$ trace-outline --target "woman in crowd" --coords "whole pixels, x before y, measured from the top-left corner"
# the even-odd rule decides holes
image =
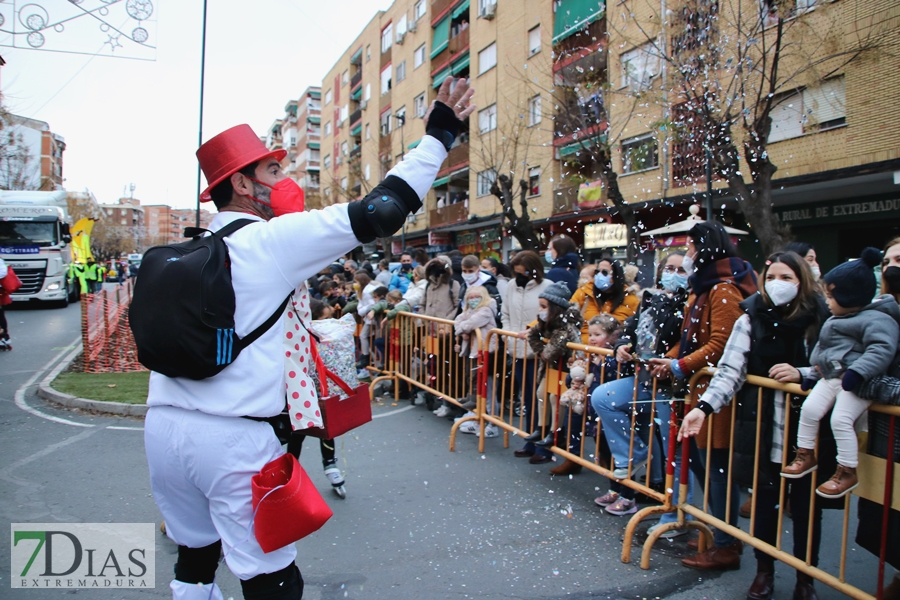
[[[418,312],[418,309],[424,304],[425,290],[427,285],[426,270],[424,265],[418,265],[413,269],[412,282],[407,289],[403,296],[413,311]]]
[[[543,265],[538,255],[530,251],[523,251],[516,254],[509,264],[516,278],[509,284],[501,306],[502,325],[504,330],[517,333],[519,340],[507,339],[506,348],[507,353],[512,359],[512,399],[521,398],[521,415],[524,420],[523,429],[532,430],[532,418],[535,413],[535,392],[534,353],[526,341],[528,329],[537,318],[539,311],[539,297],[551,283],[544,279]],[[540,464],[551,461],[551,454],[548,450],[536,447],[533,442],[527,442],[523,448],[515,451],[515,457],[530,457],[531,464]]]
[[[700,222],[688,232],[688,250],[682,265],[689,277],[690,292],[680,341],[662,358],[650,359],[650,371],[656,378],[668,379],[674,377],[683,382],[689,381],[692,375],[703,368],[715,366],[719,361],[735,321],[743,314],[739,303],[757,291],[755,274],[750,264],[740,259],[723,226],[715,222]],[[727,481],[730,438],[730,406],[713,420],[711,462],[707,465],[707,436],[705,426],[691,442],[691,469],[701,482],[705,481],[706,472],[710,475],[709,503],[712,515],[724,521],[726,517]],[[716,530],[713,548],[682,561],[685,566],[700,569],[734,569],[740,566],[741,543],[725,532]],[[739,489],[733,482],[728,522],[736,527],[739,517]]]
[[[423,313],[428,316],[452,320],[456,317],[459,302],[460,284],[454,280],[450,258],[442,255],[428,262],[425,268],[427,281],[425,292]],[[447,386],[446,382],[437,382],[438,373],[449,373],[449,369],[440,368],[437,361],[441,360],[446,361],[454,357],[445,357],[429,356],[430,376],[429,385],[438,389]],[[446,327],[427,322],[426,327],[431,335],[436,335],[440,340],[440,347],[447,350],[451,348],[444,341],[448,336],[452,337],[452,327]],[[440,417],[445,417],[451,414],[451,408],[449,403],[445,403],[435,410],[435,414]],[[432,404],[430,396],[426,394],[429,406]]]
[[[368,272],[361,269],[354,274],[355,288],[358,296],[357,313],[364,323],[360,335],[361,360],[356,365],[361,370],[359,376],[363,378],[368,376],[368,372],[364,368],[370,364],[370,338],[373,332],[371,320],[365,318],[375,303],[373,292],[381,286],[379,282],[371,278]]]
[[[803,242],[792,242],[785,245],[782,250],[785,252],[793,252],[800,256],[808,265],[815,281],[818,282],[821,278],[821,270],[817,260],[817,254],[815,248],[810,244]]]
[[[546,262],[552,266],[546,274],[546,279],[552,282],[564,282],[569,289],[570,295],[575,293],[578,288],[578,280],[580,268],[580,263],[575,242],[568,236],[560,234],[550,240],[545,256]]]
[[[639,313],[626,320],[625,329],[616,346],[616,360],[624,366],[634,362],[636,357],[645,361],[651,358],[663,356],[677,344],[681,336],[688,278],[682,266],[684,252],[672,252],[664,261],[657,284],[664,290],[661,294],[645,289]],[[648,450],[647,443],[650,407],[648,403],[653,397],[653,382],[645,368],[638,373],[598,386],[591,395],[591,403],[600,420],[613,460],[614,475],[621,480],[629,476],[629,453],[632,431],[632,412],[637,412],[631,467],[632,478],[646,467]],[[608,493],[596,499],[595,503],[616,516],[636,512],[635,491],[614,481]],[[667,435],[670,410],[667,402],[660,402],[655,405],[665,439]],[[663,381],[657,384],[657,399],[671,398],[671,390]],[[636,404],[633,403],[636,379],[640,375]]]
[[[597,268],[592,280],[581,287],[573,294],[570,301],[578,307],[586,323],[599,314],[610,314],[622,323],[629,317],[634,315],[640,303],[639,298],[626,290],[624,272],[623,268],[619,262],[611,259],[604,259],[598,263]],[[582,332],[582,343],[587,344],[588,334],[586,324]]]
[[[810,372],[809,360],[822,324],[829,316],[828,309],[816,291],[815,279],[807,261],[793,252],[777,252],[768,258],[761,275],[764,282],[759,291],[741,303],[744,313],[735,323],[718,365],[718,369],[698,405],[687,414],[681,427],[681,436],[690,437],[697,435],[707,416],[730,404],[736,393],[733,469],[734,478],[740,485],[753,485],[754,474],[758,480],[754,488],[755,530],[750,534],[772,545],[776,543],[781,467],[785,451],[784,444],[785,409],[791,409],[787,464],[793,459],[793,443],[799,418],[799,405],[785,406],[785,394],[779,391],[763,390],[762,415],[757,415],[759,387],[744,383],[747,375],[768,377],[783,383],[800,383]],[[787,492],[793,518],[794,556],[805,561],[807,553],[811,474],[801,478],[785,480],[790,486]],[[752,600],[768,600],[772,598],[774,582],[774,558],[756,549],[757,574],[746,596]],[[820,432],[818,456],[825,473],[835,469],[836,448],[829,429],[825,426]],[[821,534],[822,502],[818,501],[814,510],[811,563],[817,565]],[[812,578],[798,571],[794,599],[815,598]],[[759,469],[754,469],[757,444],[759,448]],[[757,418],[763,428],[757,435]]]

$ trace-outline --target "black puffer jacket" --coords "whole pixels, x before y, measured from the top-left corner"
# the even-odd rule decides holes
[[[625,321],[623,333],[615,345],[616,349],[621,346],[629,345],[636,350],[637,346],[637,340],[636,331],[641,318],[652,318],[657,332],[657,341],[655,352],[656,356],[663,356],[677,344],[681,336],[687,293],[685,289],[680,289],[673,296],[663,293],[655,293],[650,290],[645,290],[642,297],[640,308],[636,314]]]

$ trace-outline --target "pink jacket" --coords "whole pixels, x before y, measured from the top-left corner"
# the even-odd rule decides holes
[[[455,318],[455,333],[458,335],[466,333],[472,334],[468,343],[462,340],[460,355],[465,355],[467,348],[470,359],[476,357],[479,349],[475,337],[474,331],[479,328],[483,342],[488,339],[488,334],[496,325],[494,309],[490,306],[486,306],[473,310],[467,308]],[[496,351],[497,345],[497,336],[492,336],[490,352]]]

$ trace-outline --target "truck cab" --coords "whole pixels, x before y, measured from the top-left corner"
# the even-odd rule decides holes
[[[22,287],[11,295],[14,302],[37,300],[53,303],[58,306],[65,306],[77,297],[77,289],[74,283],[66,282],[71,255],[70,247],[71,237],[69,226],[65,191],[40,192],[32,191],[0,191],[0,257],[11,267],[22,282]]]

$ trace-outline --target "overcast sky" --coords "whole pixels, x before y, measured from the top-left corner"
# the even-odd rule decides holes
[[[53,132],[65,137],[64,174],[67,190],[91,189],[101,203],[114,203],[130,182],[136,184],[135,196],[145,204],[165,203],[178,207],[195,206],[196,181],[202,0],[154,0],[158,45],[155,62],[75,55],[1,47],[0,52],[7,64],[0,73],[0,87],[12,113],[48,122]],[[208,5],[205,101],[203,135],[204,140],[236,124],[248,123],[262,135],[274,119],[283,115],[284,105],[310,85],[321,85],[322,78],[377,11],[389,7],[392,0],[211,0]],[[45,5],[67,0],[34,0]]]

